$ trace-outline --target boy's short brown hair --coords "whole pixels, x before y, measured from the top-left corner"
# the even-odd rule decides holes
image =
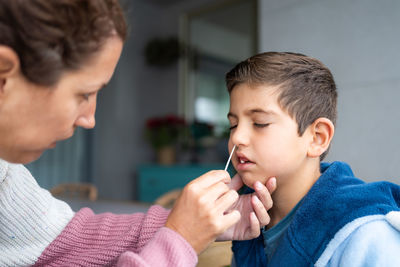
[[[105,40],[115,34],[125,41],[127,28],[125,19],[118,0],[0,0],[0,44],[12,48],[18,55],[20,62],[22,74],[30,81],[39,85],[52,86],[57,82],[64,71],[79,69],[86,61],[100,49]]]
[[[286,52],[268,52],[254,55],[248,59],[241,62],[226,74],[226,85],[229,93],[233,90],[236,85],[243,83],[251,85],[262,85],[279,86],[279,91],[278,101],[282,108],[288,112],[296,121],[298,125],[298,133],[301,136],[307,128],[310,125],[317,119],[323,117],[330,119],[335,125],[337,114],[337,95],[336,86],[332,75],[328,68],[319,61],[313,58],[308,57],[302,54]],[[321,160],[325,157],[328,151],[321,155]]]

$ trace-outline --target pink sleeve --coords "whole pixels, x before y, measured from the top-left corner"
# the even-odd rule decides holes
[[[117,265],[119,267],[132,267],[141,266],[145,267],[160,266],[164,266],[185,267],[196,266],[197,262],[197,255],[191,246],[178,234],[169,228],[163,227],[157,232],[152,240],[143,249],[138,255],[132,252],[126,252],[121,255]],[[184,258],[183,255],[187,255]]]
[[[120,263],[125,264],[125,258],[129,260],[134,258],[134,266],[151,266],[151,262],[157,257],[167,262],[191,262],[194,267],[197,261],[197,255],[188,243],[178,234],[167,228],[163,227],[170,212],[158,206],[152,206],[146,214],[140,213],[125,215],[118,215],[109,213],[95,214],[88,208],[84,208],[77,212],[71,221],[60,234],[43,252],[34,266],[115,266],[121,253],[129,251],[121,257]],[[150,250],[153,258],[149,259],[148,255]],[[180,250],[180,254],[176,255],[175,250]],[[174,248],[171,251],[171,244]],[[169,266],[178,266],[173,264]]]

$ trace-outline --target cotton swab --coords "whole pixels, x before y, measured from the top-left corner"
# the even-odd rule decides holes
[[[236,147],[236,146],[235,144],[231,152],[227,162],[224,170],[227,171],[227,169],[229,165],[231,158]]]

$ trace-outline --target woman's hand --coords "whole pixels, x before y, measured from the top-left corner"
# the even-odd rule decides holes
[[[266,185],[264,185],[257,181],[253,187],[255,191],[254,193],[250,194],[241,195],[236,203],[231,208],[240,212],[241,218],[239,222],[231,227],[224,233],[217,238],[218,241],[233,240],[247,240],[255,238],[260,235],[260,229],[271,221],[267,211],[272,207],[273,202],[271,196],[276,188],[276,177],[272,177],[267,180]],[[244,185],[239,175],[237,174],[232,179],[231,183],[228,185],[231,189],[236,190],[240,189]]]
[[[175,231],[185,238],[198,254],[204,250],[219,235],[223,233],[239,221],[241,217],[240,213],[232,207],[238,200],[239,196],[235,189],[232,189],[228,186],[231,182],[228,172],[221,170],[215,170],[209,172],[190,182],[183,190],[170,213],[165,226]]]

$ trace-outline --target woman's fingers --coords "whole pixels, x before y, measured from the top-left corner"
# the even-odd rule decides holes
[[[259,222],[259,227],[262,227],[266,225],[270,222],[270,217],[268,213],[268,209],[263,204],[256,195],[253,195],[251,199],[253,208],[256,216]]]
[[[237,191],[243,186],[243,182],[239,174],[236,174],[231,180],[228,186],[229,186],[229,188],[234,190]]]
[[[182,193],[176,202],[167,219],[166,226],[177,232],[189,242],[198,254],[205,249],[216,237],[231,227],[240,220],[240,213],[234,210],[229,212],[225,212],[237,201],[238,195],[236,191],[230,189],[228,186],[230,179],[228,172],[218,170],[216,171],[211,171],[192,181],[182,191]]]
[[[203,198],[204,197],[208,198],[208,197],[212,196],[212,198],[218,199],[220,198],[226,193],[230,190],[227,184],[226,184],[222,182],[218,182],[210,186],[205,190]]]
[[[268,179],[266,185],[267,188],[270,194],[271,194],[275,191],[277,186],[276,179],[275,177],[272,177]]]
[[[273,206],[273,201],[271,195],[276,189],[276,177],[271,177],[267,182],[265,186],[258,181],[254,184],[254,188],[255,192],[251,198],[252,206],[259,223],[259,227],[262,227],[266,225],[270,222],[270,217],[267,211]]]
[[[276,179],[277,178],[273,177],[267,181],[266,186],[257,181],[254,186],[255,192],[261,202],[266,209],[268,210],[272,207],[273,203],[271,195],[276,188]]]
[[[238,210],[234,210],[224,215],[223,219],[224,223],[225,224],[223,228],[227,229],[238,222],[241,218],[241,215],[239,211]]]
[[[250,236],[253,238],[255,238],[259,236],[260,234],[260,230],[261,226],[259,222],[259,220],[254,212],[252,212],[249,214],[250,228]]]
[[[239,194],[234,190],[228,190],[220,197],[216,203],[217,207],[217,209],[224,212],[228,210],[236,203],[239,198]]]
[[[190,183],[188,184],[195,182],[197,187],[203,188],[207,188],[216,183],[221,182],[227,184],[231,181],[230,176],[228,172],[223,170],[213,170],[206,173],[194,180]]]

